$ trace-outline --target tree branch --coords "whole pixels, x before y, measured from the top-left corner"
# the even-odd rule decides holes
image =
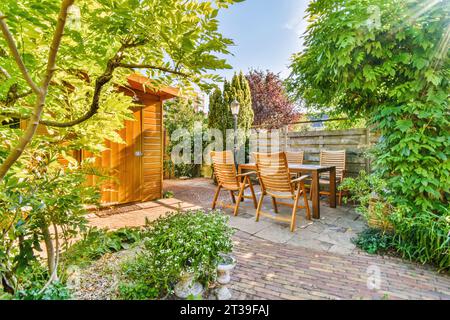
[[[47,89],[56,68],[56,59],[64,31],[65,26],[69,7],[73,5],[75,0],[63,0],[58,18],[55,32],[52,41],[50,48],[47,65],[46,73],[41,86],[45,90]]]
[[[4,106],[11,106],[15,104],[18,100],[26,97],[32,94],[33,92],[31,89],[25,92],[21,93],[18,92],[18,85],[16,84],[11,85],[11,86],[8,91],[5,99],[0,101]],[[0,115],[4,115],[5,114],[0,114]]]
[[[12,150],[6,159],[0,166],[0,180],[3,179],[8,171],[19,158],[33,137],[39,124],[42,112],[44,107],[49,85],[55,69],[56,57],[58,52],[66,21],[69,7],[74,3],[74,0],[63,0],[61,4],[60,10],[55,31],[50,49],[46,72],[42,84],[41,88],[37,87],[30,77],[19,54],[6,24],[4,21],[4,17],[0,19],[0,26],[9,46],[24,77],[37,95],[36,103],[28,124],[23,136],[19,139],[18,143]]]
[[[167,68],[144,64],[124,63],[122,62],[124,50],[146,44],[142,41],[130,41],[128,42],[124,42],[113,58],[109,60],[104,72],[96,79],[93,98],[89,110],[84,115],[74,120],[66,122],[61,122],[49,120],[42,120],[40,119],[38,123],[46,126],[62,128],[72,127],[88,120],[98,113],[101,93],[104,86],[112,79],[115,69],[119,67],[132,69],[137,68],[158,70],[160,71],[177,75],[184,77],[188,77],[189,75],[185,73]],[[48,85],[54,70],[54,63],[55,55],[50,54],[49,61],[47,68],[47,75],[42,85]],[[23,117],[22,115],[13,113],[0,113],[0,115],[25,120],[32,118],[30,117]],[[57,47],[59,43],[53,44],[52,48]],[[1,177],[1,170],[0,172],[0,179]]]
[[[122,63],[121,63],[117,66],[132,69],[136,68],[143,69],[150,69],[162,71],[162,72],[169,73],[185,77],[188,77],[189,75],[185,73],[174,70],[168,68],[145,64]]]
[[[62,122],[47,120],[41,120],[40,124],[53,127],[64,128],[72,127],[88,120],[94,116],[98,112],[100,105],[100,98],[102,91],[103,87],[112,79],[115,69],[121,66],[124,52],[127,49],[140,46],[145,43],[141,41],[136,41],[134,42],[128,42],[122,43],[122,45],[113,58],[111,58],[108,62],[104,72],[96,79],[94,93],[90,107],[88,111],[82,116],[74,120],[67,122]]]
[[[41,90],[37,85],[32,79],[24,63],[18,50],[12,35],[5,21],[6,18],[1,11],[0,14],[0,28],[7,43],[12,55],[16,62],[24,78],[29,85],[36,94],[40,94]]]
[[[8,74],[7,70],[0,66],[0,72],[7,78],[5,79],[10,79],[11,77],[9,73]]]

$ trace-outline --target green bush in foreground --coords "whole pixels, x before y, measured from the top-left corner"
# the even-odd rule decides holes
[[[185,271],[194,273],[196,278],[205,285],[213,281],[216,275],[216,268],[220,253],[229,253],[232,249],[232,230],[227,224],[227,217],[216,211],[206,213],[202,211],[192,211],[184,213],[172,213],[153,222],[149,228],[144,249],[136,258],[123,264],[123,280],[119,287],[119,296],[124,299],[153,299],[160,298],[172,293],[173,287],[181,275]]]
[[[350,199],[358,202],[356,210],[367,219],[376,217],[380,219],[387,219],[393,227],[393,234],[389,238],[389,249],[395,250],[405,258],[423,263],[431,263],[435,265],[442,271],[450,270],[450,215],[428,214],[422,213],[411,216],[409,211],[403,206],[394,206],[396,195],[389,190],[386,180],[375,174],[368,174],[362,171],[357,178],[347,178],[339,188],[347,190],[351,193]],[[381,230],[369,229],[358,236],[359,241],[357,245],[369,253],[377,253],[384,244],[378,245],[379,241],[384,241],[385,235]],[[372,200],[372,209],[368,208]]]
[[[52,282],[48,282],[49,277],[47,268],[41,262],[36,260],[24,269],[17,285],[17,291],[13,294],[6,294],[0,291],[0,300],[66,300],[71,299],[71,292],[64,282],[65,281],[57,280]]]
[[[387,252],[388,250],[393,249],[393,239],[391,234],[382,231],[378,229],[368,228],[359,234],[356,238],[352,239],[353,243],[360,248],[365,251],[371,254],[382,254]]]

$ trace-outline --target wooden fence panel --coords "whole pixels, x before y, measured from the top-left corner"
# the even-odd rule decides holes
[[[250,136],[250,142],[253,147],[252,152],[270,152],[303,150],[305,153],[305,164],[318,164],[321,150],[347,150],[347,170],[349,176],[355,176],[362,170],[371,171],[370,161],[365,154],[368,148],[377,142],[379,138],[377,134],[368,129],[356,129],[344,130],[322,131],[290,132],[286,128],[275,131],[263,130],[253,130]]]

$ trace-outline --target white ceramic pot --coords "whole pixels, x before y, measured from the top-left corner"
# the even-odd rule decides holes
[[[231,292],[227,286],[231,279],[231,271],[235,268],[236,264],[236,259],[229,255],[222,255],[223,262],[220,262],[217,267],[217,282],[219,283],[219,287],[215,290],[216,296],[218,300],[229,300],[232,296]]]
[[[203,287],[200,283],[195,281],[195,274],[186,272],[181,275],[180,280],[176,285],[174,289],[175,294],[178,298],[185,299],[189,297],[190,296],[197,296],[202,294],[203,292]]]

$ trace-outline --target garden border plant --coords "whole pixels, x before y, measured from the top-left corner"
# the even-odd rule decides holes
[[[123,266],[123,276],[119,288],[119,296],[124,299],[150,299],[163,298],[171,295],[175,284],[179,279],[183,272],[193,273],[195,280],[200,281],[206,289],[214,282],[218,263],[221,258],[220,253],[228,254],[232,251],[232,239],[233,229],[227,225],[228,217],[220,211],[212,211],[196,210],[198,211],[176,212],[170,213],[147,225],[147,229],[143,249],[133,260],[125,262]]]
[[[375,159],[373,163],[376,174],[386,181],[386,188],[391,197],[392,212],[390,218],[395,228],[396,248],[404,257],[424,263],[434,263],[442,270],[450,269],[450,119],[448,100],[450,72],[449,44],[450,24],[450,3],[446,1],[427,2],[416,0],[316,0],[311,2],[307,10],[307,17],[310,22],[305,37],[305,50],[293,57],[291,77],[287,81],[288,90],[294,98],[305,101],[309,108],[348,114],[355,117],[366,116],[370,125],[379,132],[381,137],[374,151]]]

